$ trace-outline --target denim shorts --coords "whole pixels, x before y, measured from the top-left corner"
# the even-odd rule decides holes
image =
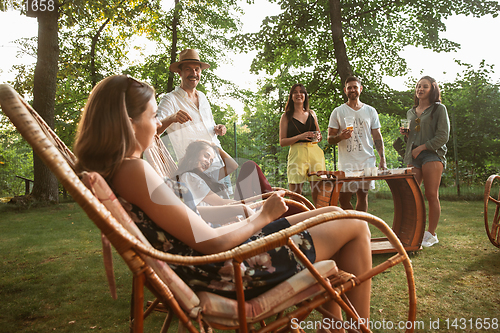
[[[442,162],[438,155],[435,152],[427,150],[423,150],[417,157],[416,159],[412,157],[412,160],[411,165],[416,168],[422,168],[422,167],[425,163],[430,162],[437,161]]]

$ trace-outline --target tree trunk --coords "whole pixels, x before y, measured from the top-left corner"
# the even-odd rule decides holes
[[[346,47],[345,43],[344,43],[341,17],[341,5],[340,0],[329,0],[329,5],[331,28],[332,37],[334,45],[334,52],[336,60],[337,66],[337,72],[341,79],[341,85],[342,90],[346,79],[353,74],[352,69],[347,56]]]
[[[180,13],[179,0],[175,0],[175,4],[174,13],[172,24],[172,43],[170,55],[170,62],[171,64],[175,62],[177,57],[177,27],[179,23],[179,17]],[[171,92],[174,88],[174,73],[170,71],[169,70],[169,74],[167,84],[167,92]]]
[[[47,123],[52,128],[54,128],[54,114],[57,79],[59,50],[58,37],[58,9],[57,7],[52,11],[38,11],[38,38],[37,61],[34,77],[34,87],[33,91],[34,97],[33,107]],[[35,153],[34,155],[34,184],[32,194],[35,200],[44,201],[53,201],[58,202],[58,182],[56,178]]]
[[[96,33],[92,38],[90,54],[90,72],[91,76],[92,88],[95,87],[100,79],[97,74],[96,70],[96,66],[95,63],[97,43],[99,39],[101,34],[105,27],[110,21],[112,19],[108,18],[100,27]]]

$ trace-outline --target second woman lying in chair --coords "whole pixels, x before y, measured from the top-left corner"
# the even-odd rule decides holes
[[[227,199],[227,188],[218,181],[234,171],[238,166],[235,160],[222,149],[210,142],[205,140],[197,140],[188,145],[185,156],[179,162],[178,169],[174,175],[174,179],[186,185],[191,192],[196,206],[220,206],[237,201],[272,191],[272,188],[260,169],[254,162],[250,161],[245,162],[242,166],[236,183],[235,196],[235,200]],[[207,172],[216,156],[218,153],[224,162],[224,167],[211,173]]]
[[[234,199],[227,199],[228,191],[224,184],[218,181],[234,171],[238,166],[235,160],[221,148],[206,140],[197,140],[188,145],[185,156],[180,160],[178,170],[173,174],[174,182],[181,187],[185,186],[188,193],[182,200],[192,209],[200,213],[203,218],[214,226],[218,226],[222,223],[233,222],[235,217],[239,218],[251,216],[254,211],[247,205],[262,198],[261,194],[274,191],[258,165],[252,161],[246,161],[241,167],[235,184]],[[291,216],[304,210],[299,207],[290,204],[287,211],[281,217]],[[225,163],[223,168],[210,172],[212,163],[218,157]],[[247,204],[236,204],[242,200]],[[177,190],[175,194],[183,192]],[[225,208],[213,208],[223,206]]]
[[[268,198],[260,211],[244,220],[216,228],[210,227],[201,217],[185,206],[148,163],[141,159],[142,152],[153,142],[153,138],[160,124],[156,117],[157,106],[153,87],[123,75],[117,75],[105,79],[96,85],[89,97],[79,125],[74,151],[78,159],[77,166],[79,170],[97,171],[107,180],[135,222],[148,239],[157,249],[175,254],[194,256],[221,252],[265,236],[323,213],[341,210],[337,207],[327,207],[278,219],[287,209],[283,199],[283,193],[277,192]],[[339,268],[356,275],[362,274],[371,268],[370,232],[366,222],[355,219],[341,219],[323,223],[297,235],[295,242],[312,263],[333,258]],[[246,300],[256,296],[285,280],[304,268],[287,247],[283,246],[264,253],[243,262],[242,271],[244,278]],[[195,290],[205,290],[235,298],[234,278],[232,268],[221,263],[196,266],[172,266],[178,275]],[[352,303],[361,317],[369,320],[371,282],[367,281],[347,293]],[[325,307],[337,316],[341,316],[339,307],[332,300]]]

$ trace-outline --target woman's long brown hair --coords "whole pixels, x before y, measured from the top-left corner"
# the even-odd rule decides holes
[[[95,171],[101,174],[105,179],[110,180],[125,158],[131,155],[138,146],[130,120],[139,116],[146,110],[147,104],[154,95],[154,89],[146,83],[138,81],[125,75],[115,75],[107,78],[98,83],[91,92],[83,112],[82,118],[79,124],[73,151],[77,157],[77,171]]]
[[[302,92],[306,95],[305,96],[303,104],[303,109],[305,110],[309,110],[309,99],[307,91],[303,84],[297,83],[292,86],[290,90],[289,96],[285,107],[285,114],[289,122],[292,119],[294,111],[294,103],[292,99],[293,91],[294,91],[296,87],[300,87]]]
[[[441,103],[441,97],[439,85],[437,83],[435,79],[429,76],[424,76],[417,82],[417,86],[420,81],[421,81],[425,79],[429,81],[431,84],[431,89],[429,99],[429,103],[433,104],[437,102]],[[416,108],[419,104],[419,100],[417,97],[416,93],[416,89],[415,88],[414,95],[414,108]]]

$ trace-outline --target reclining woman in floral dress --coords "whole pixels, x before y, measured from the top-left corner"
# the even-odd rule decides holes
[[[152,144],[155,133],[160,124],[156,117],[156,103],[154,89],[147,84],[123,75],[116,75],[104,79],[93,89],[86,104],[78,130],[74,150],[78,159],[77,168],[81,171],[85,170],[98,172],[106,179],[138,226],[155,248],[174,254],[194,256],[221,252],[262,237],[323,213],[341,210],[337,207],[326,207],[278,219],[287,209],[283,197],[283,192],[277,192],[268,198],[260,211],[241,221],[213,228],[181,201],[148,163],[140,158],[145,149]],[[355,219],[345,219],[326,222],[300,234],[293,239],[311,262],[333,259],[339,268],[357,275],[371,268],[370,232],[366,222]],[[245,261],[242,270],[245,282],[245,294],[247,299],[254,297],[292,276],[305,267],[294,258],[287,247],[280,247]],[[195,290],[205,290],[236,299],[232,275],[223,263],[197,266],[172,266],[177,274]],[[369,319],[371,281],[367,281],[348,292],[348,296],[362,318]],[[340,308],[331,300],[325,307],[340,317]]]

